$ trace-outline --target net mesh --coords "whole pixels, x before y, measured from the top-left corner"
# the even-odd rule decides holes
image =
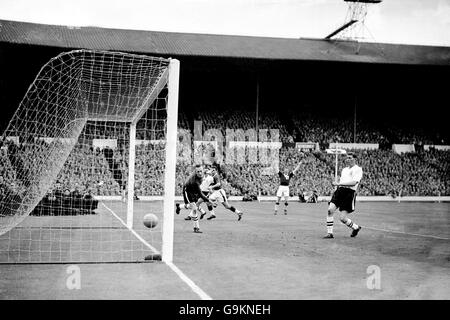
[[[129,261],[141,261],[147,252],[157,253],[161,241],[160,226],[147,231],[142,223],[142,216],[146,213],[162,214],[162,205],[157,203],[147,205],[136,203],[132,206],[133,217],[131,225],[127,225],[127,198],[128,182],[134,180],[135,196],[158,193],[163,196],[165,143],[167,112],[167,88],[169,60],[165,59],[124,53],[82,50],[60,54],[43,66],[21,102],[2,137],[0,192],[0,262]],[[132,180],[129,175],[129,160],[134,161],[135,168]],[[135,150],[130,158],[130,140],[135,142]],[[149,185],[146,181],[150,174],[156,182]],[[136,126],[135,135],[130,130],[131,123]]]

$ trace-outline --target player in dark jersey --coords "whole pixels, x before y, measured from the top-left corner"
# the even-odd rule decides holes
[[[239,222],[242,218],[243,212],[242,212],[229,204],[228,201],[225,190],[223,189],[218,171],[216,165],[211,168],[213,178],[213,182],[210,186],[210,194],[209,199],[213,204],[219,202],[227,209],[237,214]],[[216,218],[213,207],[208,207],[210,212],[210,216],[206,219],[209,220]]]
[[[198,208],[197,203],[201,198],[205,203],[209,203],[209,199],[204,195],[200,188],[203,178],[203,165],[196,165],[194,173],[188,178],[183,187],[184,208],[193,210],[189,215],[194,224],[194,233],[201,233],[199,226],[199,217],[197,212]],[[176,204],[176,213],[179,214],[180,210],[180,204]]]
[[[277,215],[279,205],[281,198],[284,198],[285,204],[284,213],[286,216],[287,212],[288,202],[290,193],[289,186],[291,180],[296,174],[300,167],[302,163],[302,161],[300,161],[296,167],[292,172],[289,172],[287,168],[284,169],[284,173],[279,170],[278,171],[278,175],[280,180],[280,184],[278,188],[276,196],[277,196],[277,200],[275,204],[275,209],[274,214]],[[303,157],[303,153],[300,153],[301,157]]]
[[[205,167],[202,178],[202,181],[200,185],[200,189],[203,194],[207,197],[209,196],[210,192],[209,187],[213,182],[213,178],[211,174],[211,170],[207,167]],[[204,203],[203,199],[199,198],[196,204],[197,206],[197,210],[201,211],[200,219],[203,219],[204,215],[206,215],[206,211],[201,208],[201,204]],[[192,218],[192,211],[190,211],[190,213],[183,219],[188,221],[193,219]],[[208,210],[212,210],[211,209],[213,205],[210,202],[206,203]],[[181,207],[177,204],[177,208],[176,212],[178,215],[180,211],[181,211]],[[183,204],[182,207],[183,208],[186,208],[187,204]]]

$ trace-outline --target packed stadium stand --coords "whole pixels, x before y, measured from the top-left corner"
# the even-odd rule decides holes
[[[358,194],[366,196],[431,196],[450,195],[449,163],[450,151],[431,148],[427,150],[419,149],[415,152],[397,153],[389,148],[381,148],[397,142],[415,144],[419,143],[446,144],[445,138],[426,132],[381,126],[377,127],[359,123],[355,142],[362,143],[380,143],[380,149],[374,150],[355,150],[358,156],[358,163],[364,168],[364,176]],[[320,195],[330,195],[333,190],[332,182],[334,178],[334,157],[326,154],[323,149],[331,142],[351,142],[353,137],[351,121],[326,118],[311,114],[297,114],[292,117],[295,124],[295,131],[289,133],[286,124],[274,113],[259,114],[260,128],[280,128],[280,137],[283,142],[302,141],[318,142],[322,149],[307,152],[300,171],[291,188],[292,196],[297,196],[306,191],[315,191]],[[121,186],[104,153],[98,148],[79,145],[71,153],[57,179],[57,183],[62,185],[63,190],[77,191],[82,194],[91,193],[98,196],[109,196],[120,195]],[[274,195],[278,185],[278,178],[275,173],[267,170],[267,165],[251,163],[225,164],[220,167],[225,189],[230,196],[242,196],[246,195],[267,196]],[[136,157],[136,196],[155,196],[163,194],[164,152],[150,144],[137,146]],[[19,193],[25,182],[16,179],[17,176],[27,176],[16,172],[28,168],[33,169],[33,151],[43,146],[46,142],[16,144],[10,141],[3,141],[0,160],[0,173],[2,180],[14,190],[8,192]],[[229,113],[228,112],[198,112],[196,119],[202,121],[204,130],[220,128],[225,136],[225,128],[234,129],[249,129],[254,126],[255,114],[247,111]],[[300,160],[298,151],[291,143],[279,150],[279,158],[280,170],[286,167],[292,170]],[[177,161],[177,195],[181,194],[182,185],[192,170],[192,163]],[[114,162],[121,177],[127,177],[128,157],[119,148],[113,151]],[[110,130],[106,127],[100,134],[106,138],[115,138],[124,134],[116,130]],[[181,111],[179,118],[179,127],[190,132],[188,117]],[[23,157],[15,158],[14,153],[18,147],[26,151]],[[178,145],[179,157],[184,152],[183,145]],[[87,126],[85,136],[95,133]]]

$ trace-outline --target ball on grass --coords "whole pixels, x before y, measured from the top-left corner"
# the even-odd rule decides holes
[[[143,221],[144,225],[149,228],[154,228],[158,223],[158,219],[156,215],[152,214],[146,214]]]

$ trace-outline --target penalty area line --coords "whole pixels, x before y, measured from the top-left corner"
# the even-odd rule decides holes
[[[364,228],[366,229],[384,232],[394,233],[407,235],[423,237],[428,238],[432,238],[442,240],[450,240],[449,238],[440,237],[431,235],[427,235],[412,233],[404,232],[400,231],[390,230],[378,228],[370,227],[362,225],[363,230]]]
[[[179,278],[189,286],[193,292],[197,294],[202,300],[212,300],[212,298],[207,294],[199,287],[187,276],[175,265],[171,262],[163,261],[171,270],[177,274]],[[149,243],[133,230],[127,226],[125,222],[111,209],[102,202],[102,205],[116,218],[138,239],[155,253],[160,255],[160,252],[152,246]]]

